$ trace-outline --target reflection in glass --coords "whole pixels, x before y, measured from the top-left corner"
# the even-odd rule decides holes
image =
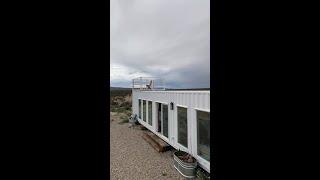
[[[152,101],[148,101],[148,121],[149,125],[153,126],[152,125]]]
[[[146,121],[146,100],[143,100],[143,121],[147,122]]]
[[[201,111],[197,111],[197,145],[198,155],[203,158],[209,161],[210,163],[210,113],[208,112]]]
[[[168,138],[168,105],[163,104],[163,135]]]
[[[188,136],[187,119],[187,108],[179,107],[177,107],[178,115],[177,120],[178,118],[178,143],[182,145],[187,148],[188,146]]]

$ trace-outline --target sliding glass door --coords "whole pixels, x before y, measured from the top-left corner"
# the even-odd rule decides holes
[[[139,110],[138,115],[139,119],[141,119],[141,109],[142,111],[141,106],[141,99],[139,99],[138,102],[139,103],[138,106],[138,112]]]
[[[179,145],[184,146],[182,147],[188,148],[188,125],[187,112],[187,108],[177,106],[177,137]]]
[[[161,103],[156,103],[157,115],[157,132],[162,133],[162,115],[161,111],[162,113],[161,107],[162,109]]]
[[[146,100],[143,100],[143,121],[147,122],[146,121]]]
[[[168,121],[168,105],[164,104],[162,104],[163,111],[162,115],[163,113],[163,132],[162,134],[166,137],[168,138],[168,124],[169,126]]]
[[[168,104],[156,103],[157,115],[157,132],[158,132],[164,136],[164,137],[168,138],[169,136],[169,127],[168,110]]]
[[[148,123],[151,127],[152,125],[152,101],[148,101]]]

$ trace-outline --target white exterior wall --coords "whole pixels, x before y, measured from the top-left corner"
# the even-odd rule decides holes
[[[175,148],[180,149],[189,153],[197,159],[199,165],[209,172],[210,172],[210,163],[197,155],[197,133],[196,110],[200,110],[210,112],[210,91],[147,91],[133,90],[132,95],[132,108],[133,114],[139,115],[139,99],[143,100],[152,101],[152,118],[153,122],[151,127],[148,123],[148,115],[146,112],[147,118],[146,122],[142,121],[138,116],[138,121],[147,128]],[[188,129],[188,149],[182,146],[177,143],[177,106],[187,107]],[[167,104],[169,109],[168,116],[168,138],[157,132],[156,121],[156,102]],[[174,109],[171,111],[170,104],[172,101],[174,104]],[[144,108],[141,104],[141,110]],[[143,115],[142,111],[140,115]],[[148,109],[145,110],[148,112]],[[148,104],[148,102],[145,103]]]

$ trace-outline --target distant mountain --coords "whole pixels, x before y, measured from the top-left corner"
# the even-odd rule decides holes
[[[110,87],[110,91],[117,90],[131,90],[131,88],[115,87]]]
[[[166,90],[172,90],[170,91],[177,90],[175,91],[188,90],[195,90],[193,91],[200,90],[210,90],[210,88],[166,88]],[[121,90],[119,91],[124,90],[124,91],[127,90],[131,90],[131,88],[116,87],[110,87],[111,92],[112,91],[117,90]]]
[[[190,90],[197,91],[206,90],[210,90],[210,88],[181,88],[177,89],[176,87],[176,89],[170,88],[166,88],[166,90],[175,91]]]
[[[114,87],[110,87],[110,97],[119,96],[126,96],[131,94],[132,93],[132,89],[130,88]]]

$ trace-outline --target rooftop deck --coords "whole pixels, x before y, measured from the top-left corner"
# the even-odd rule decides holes
[[[140,78],[133,79],[132,82],[132,87],[133,89],[146,90],[165,90],[164,80],[160,78],[154,77],[138,77]]]
[[[210,88],[193,88],[181,89],[177,89],[165,88],[165,84],[163,79],[155,77],[141,77],[132,80],[132,89],[144,91],[210,91]]]

